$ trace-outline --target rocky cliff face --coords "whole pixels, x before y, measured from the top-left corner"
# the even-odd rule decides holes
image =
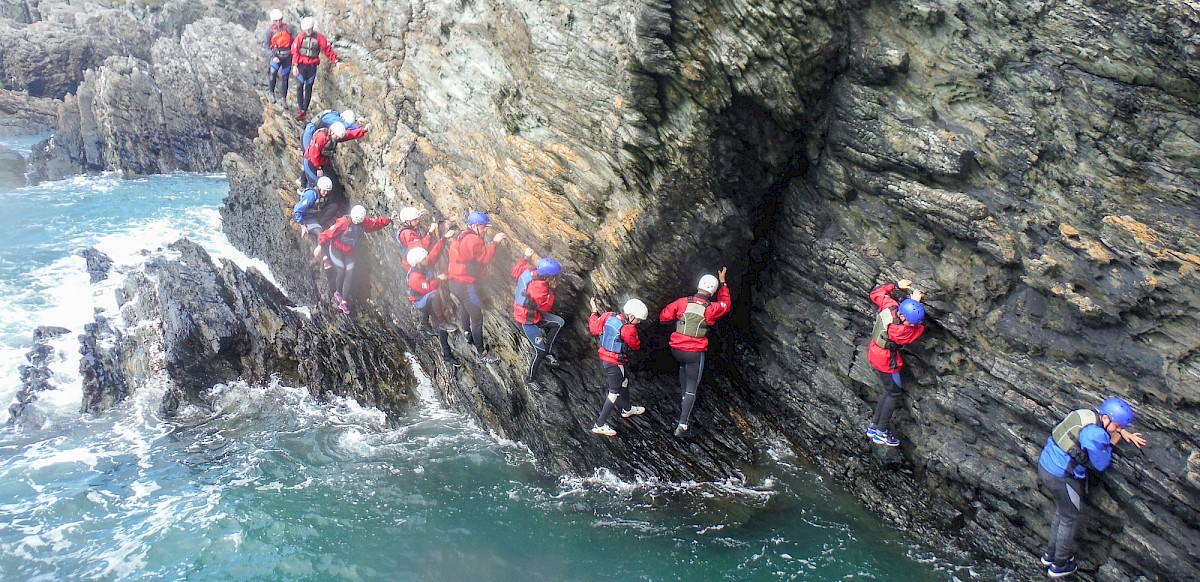
[[[1133,401],[1151,447],[1122,453],[1102,485],[1091,490],[1079,554],[1085,574],[1103,580],[1198,578],[1196,529],[1200,526],[1196,415],[1199,392],[1197,184],[1200,17],[1193,2],[1092,3],[743,1],[668,2],[407,2],[392,6],[353,0],[308,4],[349,64],[321,73],[316,100],[322,106],[353,107],[376,121],[371,137],[338,153],[337,165],[349,198],[381,213],[414,203],[454,219],[479,207],[516,240],[481,286],[491,301],[485,333],[505,360],[495,367],[440,368],[431,346],[420,353],[450,403],[472,412],[503,435],[527,442],[550,471],[586,472],[602,464],[630,477],[719,478],[735,473],[770,439],[784,439],[901,526],[1033,576],[1051,505],[1038,489],[1035,459],[1048,431],[1066,412],[1116,393]],[[601,398],[592,343],[583,330],[587,295],[614,306],[635,295],[659,308],[724,263],[729,265],[736,312],[717,329],[690,441],[668,436],[679,398],[662,331],[644,325],[648,355],[635,364],[633,393],[652,412],[635,421],[617,422],[617,439],[599,439],[587,432]],[[254,161],[231,159],[233,185],[225,216],[231,237],[275,265],[288,290],[315,302],[318,288],[285,219],[299,128],[268,118]],[[863,353],[873,310],[866,296],[874,284],[910,277],[929,292],[930,333],[909,353],[909,396],[897,416],[900,449],[872,448],[860,434],[878,390]],[[508,318],[510,260],[526,244],[568,266],[556,310],[569,319],[556,351],[572,365],[547,372],[550,394],[531,393],[519,382],[528,348]],[[368,243],[377,268],[364,284],[378,326],[407,315],[396,244],[378,238]]]

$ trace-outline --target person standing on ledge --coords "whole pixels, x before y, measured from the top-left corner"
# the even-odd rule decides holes
[[[1073,411],[1052,430],[1040,455],[1038,473],[1042,484],[1050,494],[1055,504],[1055,512],[1051,519],[1047,547],[1040,560],[1051,578],[1064,577],[1078,570],[1073,555],[1077,522],[1081,512],[1085,481],[1089,470],[1102,473],[1111,466],[1113,447],[1123,441],[1129,442],[1140,448],[1148,443],[1141,433],[1131,433],[1125,429],[1134,422],[1134,413],[1130,405],[1121,398],[1112,397],[1105,400],[1096,410],[1082,409]]]
[[[511,274],[516,280],[514,303],[514,319],[522,328],[534,351],[525,379],[526,385],[539,392],[545,388],[535,377],[542,363],[557,367],[559,361],[550,353],[555,340],[565,321],[551,312],[556,298],[555,293],[562,266],[553,258],[543,258],[536,263],[536,267],[529,262],[535,252],[530,248],[525,248],[523,257],[512,267]]]
[[[339,218],[330,229],[326,230],[319,236],[318,245],[313,254],[319,258],[323,245],[329,244],[329,255],[336,270],[333,298],[334,305],[344,314],[349,315],[350,309],[348,304],[355,265],[355,249],[363,234],[380,230],[390,224],[390,217],[368,218],[365,208],[357,204],[351,210],[349,215]]]
[[[885,284],[878,287],[869,294],[878,309],[868,348],[868,361],[877,372],[883,389],[872,419],[866,429],[866,435],[876,444],[896,448],[900,443],[889,428],[892,415],[903,393],[903,386],[900,372],[904,365],[899,347],[911,344],[923,335],[925,328],[922,323],[925,317],[925,310],[920,302],[923,297],[923,292],[912,287],[912,281],[905,279],[894,284]],[[890,294],[896,289],[911,290],[911,296],[898,303]]]
[[[283,20],[282,10],[274,9],[270,13],[271,23],[264,36],[263,46],[268,52],[268,69],[270,102],[286,105],[289,81],[292,69],[291,45],[293,38],[291,29]],[[277,78],[281,83],[281,90],[280,97],[276,98],[276,88]]]
[[[474,283],[494,257],[497,244],[505,240],[505,233],[497,233],[489,245],[483,240],[490,226],[490,219],[484,212],[476,210],[469,213],[466,220],[467,227],[454,238],[449,249],[448,275],[451,292],[459,303],[460,328],[469,332],[471,344],[475,345],[477,362],[487,364],[498,362],[499,358],[486,350],[482,331],[483,319],[482,302]]]
[[[337,218],[340,207],[337,203],[329,200],[329,195],[333,188],[332,181],[329,177],[321,177],[317,181],[315,190],[311,188],[303,191],[300,198],[293,208],[293,216],[296,222],[301,228],[301,238],[310,237],[318,241],[325,227],[333,222]],[[323,259],[323,268],[328,269],[333,265],[326,255]]]
[[[731,311],[731,297],[725,282],[727,269],[723,266],[716,277],[708,273],[701,278],[694,295],[678,299],[665,307],[660,314],[660,323],[676,322],[675,331],[671,334],[669,342],[673,356],[680,364],[679,373],[682,395],[681,411],[674,436],[682,437],[687,434],[690,415],[695,402],[704,367],[704,357],[709,343],[707,332],[717,321]]]
[[[608,394],[597,419],[591,430],[595,434],[612,437],[616,435],[616,431],[607,425],[607,421],[616,408],[620,407],[622,419],[645,413],[645,407],[631,405],[628,392],[628,376],[625,369],[628,364],[628,352],[640,349],[641,345],[636,325],[648,318],[648,307],[639,299],[631,299],[624,304],[621,314],[610,312],[600,312],[596,301],[593,297],[590,301],[589,331],[591,335],[599,337],[598,353],[601,360],[601,367],[608,389]]]
[[[293,73],[298,79],[297,95],[298,109],[296,117],[301,120],[306,117],[312,94],[312,88],[316,78],[318,67],[321,62],[320,55],[323,51],[331,63],[337,64],[338,59],[324,35],[314,31],[315,20],[312,16],[302,18],[301,25],[301,34],[294,39],[291,46],[292,59],[295,66]]]

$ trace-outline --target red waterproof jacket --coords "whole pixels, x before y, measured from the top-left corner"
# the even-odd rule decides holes
[[[407,283],[412,291],[409,295],[410,301],[415,303],[427,294],[438,289],[442,280],[435,277],[426,277],[422,271],[418,270],[411,270],[408,275],[408,279]]]
[[[616,317],[622,320],[623,324],[620,331],[620,335],[628,350],[639,350],[641,345],[636,326],[629,324],[620,316],[612,312],[606,312],[602,314],[592,313],[589,318],[589,330],[592,335],[599,337],[604,331],[605,324],[610,317]],[[608,350],[602,346],[598,348],[598,353],[601,360],[616,365],[623,365],[627,358],[622,354],[618,354]]]
[[[344,254],[349,254],[354,251],[354,247],[346,244],[342,239],[342,235],[350,231],[352,224],[348,216],[342,216],[336,220],[332,227],[322,232],[319,238],[319,244],[326,244],[332,242],[332,246],[336,248]],[[361,225],[364,231],[369,233],[382,229],[390,224],[390,219],[386,217],[376,218],[366,217]]]
[[[465,284],[472,285],[481,274],[484,268],[493,260],[496,249],[496,244],[485,244],[481,236],[467,228],[457,235],[449,248],[449,257],[448,276],[450,280]]]
[[[322,153],[331,138],[328,128],[322,128],[313,133],[313,137],[305,154],[305,159],[310,162],[315,169],[320,169],[329,162],[329,158]],[[345,142],[361,138],[366,132],[365,128],[361,128],[347,129],[345,135],[339,142]]]
[[[407,226],[401,226],[397,236],[399,242],[406,252],[414,248],[420,247],[430,251],[432,240],[432,234],[427,232],[423,237],[417,229]]]
[[[329,59],[331,62],[336,63],[339,59],[332,49],[324,35],[313,31],[307,32],[302,32],[294,38],[291,49],[293,64],[306,66],[313,65],[319,65],[321,61],[319,56],[311,57],[304,56],[300,54],[301,45],[308,36],[315,36],[319,47]]]
[[[523,305],[517,301],[514,301],[514,320],[520,324],[538,324],[542,318],[541,313],[551,311],[555,300],[555,296],[547,281],[537,279],[537,272],[523,256],[513,267],[511,273],[514,278],[519,280],[526,271],[530,272],[534,278],[530,280],[524,292],[532,306]]]
[[[710,328],[715,324],[717,320],[730,312],[731,308],[731,298],[727,286],[721,284],[715,297],[705,309],[705,321]],[[708,337],[697,338],[684,335],[677,332],[672,332],[669,342],[671,348],[692,352],[702,352],[707,350],[708,344]],[[666,306],[660,313],[660,322],[667,323],[674,321],[684,314],[691,296],[678,299]]]
[[[868,349],[868,361],[876,370],[886,373],[898,372],[903,366],[903,361],[899,352],[895,352],[895,366],[891,367],[891,361],[892,352],[878,345],[871,338]],[[923,324],[909,325],[894,323],[888,326],[888,339],[899,345],[908,345],[920,338],[925,329]],[[879,311],[898,308],[899,302],[889,295],[897,287],[893,284],[885,284],[877,288],[870,293],[870,298],[877,306]]]

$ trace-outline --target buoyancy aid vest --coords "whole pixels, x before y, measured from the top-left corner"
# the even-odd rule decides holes
[[[708,326],[705,315],[706,309],[711,304],[709,300],[696,296],[691,296],[689,300],[684,312],[677,322],[675,331],[685,336],[697,338],[703,338],[707,335]]]
[[[290,52],[290,48],[292,40],[292,36],[286,23],[272,23],[270,27],[271,35],[268,45],[276,56],[280,56],[284,53]]]
[[[364,225],[351,223],[346,230],[339,238],[339,239],[343,244],[351,249],[355,247],[365,230]]]
[[[878,312],[876,316],[874,326],[871,335],[872,341],[878,346],[889,352],[889,366],[895,369],[899,346],[889,339],[888,330],[891,325],[897,323],[897,312],[896,308],[887,308]]]
[[[321,112],[310,122],[314,127],[316,129],[322,129],[326,128],[330,125],[325,122],[325,118],[328,114],[334,112],[328,109]]]
[[[416,269],[416,267],[410,267],[406,273],[405,280],[410,300],[415,303],[429,293],[421,294],[414,290],[409,282],[411,274],[415,272],[423,274],[427,281],[432,277],[433,273],[432,269]]]
[[[318,130],[327,133],[327,139],[325,144],[321,150],[320,155],[326,158],[331,158],[335,154],[338,141],[332,134],[328,128]]]
[[[1071,473],[1074,465],[1086,465],[1088,461],[1087,451],[1080,445],[1079,436],[1082,429],[1086,426],[1099,423],[1099,415],[1096,411],[1088,409],[1079,409],[1072,412],[1052,430],[1052,438],[1058,447],[1071,456],[1073,465],[1067,467],[1067,474]]]
[[[626,322],[621,320],[617,314],[612,314],[605,322],[603,330],[600,337],[600,345],[606,350],[618,355],[619,360],[624,360],[625,356],[624,352],[626,345],[621,336],[621,331]]]
[[[299,55],[308,58],[315,58],[319,56],[320,52],[320,47],[317,34],[314,32],[303,34],[299,49],[298,51]]]
[[[533,323],[534,318],[537,308],[535,301],[528,295],[528,287],[533,279],[534,270],[527,270],[517,279],[515,294],[515,303],[526,308],[525,321],[519,323],[526,324]]]

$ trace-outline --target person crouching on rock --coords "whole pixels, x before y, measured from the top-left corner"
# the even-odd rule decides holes
[[[608,393],[598,417],[592,428],[593,433],[610,437],[616,435],[616,431],[607,425],[607,421],[616,408],[620,407],[622,419],[645,413],[645,407],[631,405],[628,392],[628,352],[640,349],[641,345],[636,325],[648,318],[648,307],[639,299],[631,299],[625,303],[620,314],[609,311],[601,313],[593,297],[590,301],[589,332],[599,338],[598,354],[601,360],[601,367],[608,389]]]
[[[468,213],[465,229],[453,239],[449,249],[448,277],[451,290],[460,307],[459,316],[460,328],[470,333],[470,341],[476,348],[476,362],[487,364],[499,361],[498,357],[488,352],[485,347],[482,328],[483,322],[482,301],[476,289],[475,282],[495,256],[496,245],[506,239],[505,233],[497,233],[490,244],[485,244],[484,237],[490,227],[490,219],[484,212],[476,210]]]
[[[344,314],[351,314],[348,303],[355,264],[355,249],[363,234],[380,230],[391,223],[388,217],[368,218],[364,206],[356,205],[351,210],[349,215],[338,218],[334,225],[320,235],[317,248],[313,252],[313,257],[319,257],[322,250],[321,245],[329,244],[329,254],[336,272],[333,297],[333,304]]]
[[[687,434],[690,415],[695,402],[704,367],[704,358],[709,342],[707,335],[708,329],[731,310],[731,297],[725,282],[727,268],[721,267],[718,278],[708,273],[699,280],[696,294],[678,299],[665,307],[660,314],[660,323],[676,322],[676,327],[669,340],[672,354],[680,366],[679,370],[682,395],[681,411],[674,435],[681,438]]]
[[[301,120],[306,117],[312,94],[312,90],[321,60],[320,55],[322,50],[332,63],[337,63],[338,59],[324,35],[314,31],[315,21],[312,17],[304,17],[301,22],[301,34],[295,37],[290,48],[294,66],[293,72],[298,81],[297,94],[298,109],[296,117]]]
[[[540,392],[545,387],[535,379],[542,362],[552,366],[558,366],[558,360],[550,353],[557,335],[565,322],[562,318],[550,312],[556,299],[554,292],[561,272],[561,265],[553,258],[543,258],[536,263],[536,267],[528,261],[535,254],[531,248],[526,248],[523,256],[512,268],[511,274],[516,280],[514,304],[514,319],[522,328],[534,351],[525,379],[527,386]]]
[[[456,329],[444,319],[442,304],[441,284],[447,279],[445,274],[434,275],[432,266],[436,261],[441,248],[440,240],[433,253],[427,252],[424,248],[416,247],[407,252],[406,261],[409,265],[406,276],[409,298],[420,314],[418,318],[421,326],[436,335],[442,348],[443,359],[449,364],[456,367],[461,365],[451,351],[448,340],[448,332]]]
[[[301,151],[302,159],[307,152],[316,131],[330,127],[335,123],[342,123],[346,130],[348,135],[355,135],[355,130],[360,129],[358,117],[353,110],[348,109],[341,112],[326,110],[317,115],[313,120],[307,123],[301,140]],[[370,129],[364,128],[364,134]]]
[[[263,46],[268,52],[269,97],[272,103],[286,104],[289,80],[292,70],[292,57],[291,53],[292,31],[288,25],[283,22],[282,10],[274,9],[270,13],[271,23],[264,35]],[[276,87],[277,79],[282,83],[280,96],[276,98]]]
[[[311,188],[302,192],[300,198],[293,209],[293,216],[296,222],[301,228],[301,239],[311,236],[315,241],[319,239],[326,225],[330,224],[337,218],[340,207],[337,203],[330,200],[329,195],[333,188],[332,181],[329,177],[322,177],[317,180],[315,189]],[[328,256],[324,256],[322,260],[324,269],[328,269],[332,266]],[[321,258],[327,251],[323,245],[318,245],[318,249],[323,249],[317,258]]]
[[[326,165],[330,162],[335,151],[338,143],[361,138],[369,130],[369,126],[350,130],[341,122],[335,122],[327,128],[316,130],[304,156],[302,164],[302,187],[309,187],[325,174]]]
[[[892,415],[903,393],[903,386],[900,372],[904,365],[899,347],[911,344],[921,337],[925,330],[922,322],[925,317],[925,310],[920,302],[923,297],[923,292],[912,287],[912,280],[902,280],[894,284],[883,284],[870,293],[870,298],[878,308],[877,314],[868,348],[868,362],[877,371],[883,389],[872,419],[866,429],[866,434],[875,444],[895,447],[901,444],[889,428]],[[911,290],[911,296],[898,303],[890,294],[896,289]]]
[[[1148,443],[1141,433],[1131,433],[1124,428],[1134,423],[1134,413],[1130,405],[1121,398],[1112,397],[1105,400],[1096,410],[1082,409],[1071,412],[1052,431],[1041,452],[1038,471],[1041,482],[1055,503],[1046,550],[1040,561],[1051,578],[1063,577],[1075,572],[1077,568],[1073,556],[1077,522],[1081,512],[1085,481],[1089,470],[1103,474],[1111,465],[1113,447],[1124,440],[1141,448]]]

